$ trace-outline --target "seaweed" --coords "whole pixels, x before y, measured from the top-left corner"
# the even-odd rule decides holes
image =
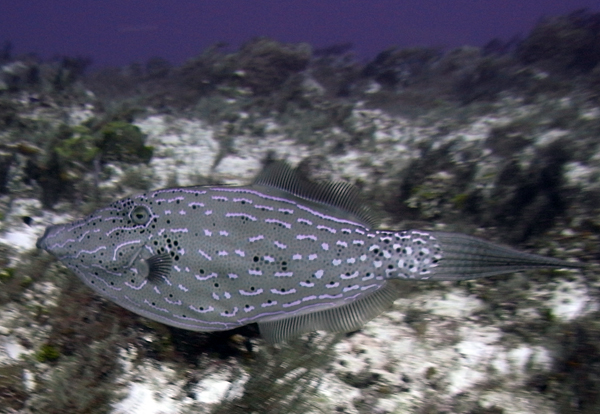
[[[442,55],[440,50],[433,48],[418,48],[398,49],[393,47],[378,54],[375,59],[366,65],[362,72],[362,76],[372,78],[379,83],[389,87],[406,86],[427,80],[431,74],[431,70],[433,63],[439,60]]]
[[[59,359],[61,354],[59,350],[52,344],[47,343],[42,345],[35,355],[36,360],[43,363],[48,362],[53,362]]]
[[[114,333],[108,338],[99,342],[80,349],[78,354],[65,358],[53,372],[51,377],[41,385],[41,393],[32,399],[31,404],[33,412],[43,412],[49,414],[77,413],[82,414],[99,414],[112,412],[112,404],[119,396],[117,385],[113,383],[122,370],[116,355],[115,341],[119,334]]]
[[[553,333],[544,337],[544,342],[552,348],[555,354],[555,363],[549,372],[535,374],[529,381],[528,386],[554,399],[559,412],[567,414],[575,413],[588,414],[596,413],[600,403],[600,327],[598,323],[598,313],[597,312],[571,322],[559,324]]]
[[[153,148],[145,145],[146,137],[137,126],[121,120],[116,115],[107,120],[91,121],[76,126],[60,125],[47,142],[45,150],[42,154],[30,154],[25,170],[27,179],[37,181],[42,191],[42,202],[45,207],[51,207],[63,197],[71,201],[81,201],[85,197],[98,198],[98,183],[101,165],[110,162],[119,162],[131,164],[148,163],[153,155]]]
[[[544,19],[533,29],[529,36],[522,41],[516,51],[517,58],[525,64],[533,64],[556,74],[566,76],[570,74],[585,74],[593,70],[600,62],[600,13],[594,13],[584,10],[578,10],[567,15]]]
[[[212,414],[239,414],[251,412],[267,413],[265,412],[298,414],[321,411],[313,400],[317,398],[314,393],[321,381],[318,370],[324,366],[331,358],[334,346],[341,337],[338,335],[330,335],[314,342],[314,335],[306,341],[298,341],[294,344],[284,345],[258,350],[253,361],[248,361],[247,368],[251,376],[245,385],[243,395],[230,402],[226,402],[214,410]],[[318,352],[314,352],[314,347],[319,347]]]
[[[240,84],[251,89],[255,95],[265,95],[273,93],[280,87],[294,74],[307,68],[311,55],[311,47],[307,44],[283,44],[267,38],[258,38],[243,45],[238,53],[237,60],[237,67],[242,71]]]
[[[138,127],[129,123],[121,121],[111,121],[101,126],[98,131],[99,137],[98,148],[101,153],[101,159],[104,161],[117,161],[129,163],[148,163],[153,155],[153,148],[145,145],[145,136]]]
[[[24,368],[24,364],[17,364],[13,365],[5,365],[0,367],[0,408],[1,412],[11,412],[7,410],[19,410],[24,408],[28,395],[23,383]]]

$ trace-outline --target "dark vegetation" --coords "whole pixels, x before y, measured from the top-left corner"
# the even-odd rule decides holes
[[[274,118],[290,136],[302,143],[319,146],[334,142],[334,151],[343,152],[351,148],[368,147],[373,130],[359,127],[350,117],[356,101],[362,101],[367,108],[379,108],[389,112],[418,118],[434,111],[451,111],[447,115],[455,119],[493,109],[494,103],[508,96],[521,98],[526,102],[541,102],[566,96],[578,96],[581,102],[600,102],[600,14],[578,11],[569,15],[543,20],[525,39],[503,42],[495,39],[482,48],[465,47],[447,51],[431,48],[387,49],[367,63],[357,62],[351,51],[351,45],[344,44],[313,51],[307,44],[284,44],[265,38],[254,39],[234,52],[226,52],[223,45],[217,44],[176,68],[160,57],[144,63],[86,73],[91,60],[81,57],[64,57],[44,62],[33,56],[12,57],[10,43],[4,46],[0,58],[5,69],[0,76],[0,126],[12,137],[22,137],[20,147],[13,147],[0,158],[0,193],[7,193],[6,184],[15,153],[25,154],[28,159],[26,180],[37,181],[43,190],[43,203],[49,208],[62,198],[77,202],[95,195],[92,179],[85,186],[80,178],[87,175],[97,180],[104,162],[116,160],[127,163],[148,162],[153,150],[144,145],[144,137],[130,123],[138,116],[148,112],[169,113],[200,118],[214,125],[224,125],[223,141],[240,134],[262,136],[265,129],[264,116]],[[60,106],[82,105],[93,103],[97,117],[82,125],[74,127],[43,125],[21,114],[34,110],[53,110]],[[534,120],[524,120],[521,125],[512,124],[513,131],[495,131],[488,145],[500,155],[510,156],[530,141]],[[556,123],[570,128],[576,113],[557,114]],[[477,206],[477,194],[458,195],[467,209]],[[559,167],[569,157],[548,156],[548,164]],[[419,183],[406,179],[402,199]],[[539,183],[532,182],[530,186],[523,186],[520,191],[525,194]],[[522,229],[515,239],[527,237],[531,230]],[[337,127],[338,133],[330,134],[331,127]],[[557,214],[563,209],[559,199]],[[546,197],[554,204],[554,195]]]

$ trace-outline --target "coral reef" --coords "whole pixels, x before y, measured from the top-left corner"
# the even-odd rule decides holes
[[[445,51],[430,48],[388,49],[366,64],[354,60],[350,45],[336,45],[319,50],[264,38],[252,40],[235,52],[216,45],[177,67],[159,58],[121,68],[86,74],[88,59],[65,57],[48,61],[12,55],[9,43],[0,50],[0,413],[219,413],[224,412],[349,413],[594,413],[600,403],[599,339],[600,255],[600,15],[581,11],[541,21],[525,39]],[[457,283],[398,283],[399,298],[391,309],[355,333],[340,336],[312,334],[286,345],[267,347],[252,326],[232,332],[190,333],[151,322],[94,295],[63,267],[34,248],[36,239],[49,224],[72,220],[97,205],[139,190],[175,185],[247,183],[267,158],[285,158],[310,178],[352,181],[381,214],[386,227],[461,231],[535,252],[588,263],[583,271],[538,271]]]

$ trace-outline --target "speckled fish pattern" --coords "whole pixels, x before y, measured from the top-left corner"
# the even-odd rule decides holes
[[[346,184],[313,185],[302,181],[286,163],[276,163],[264,171],[252,185],[239,187],[207,186],[162,189],[119,200],[78,221],[48,227],[36,246],[50,252],[99,294],[140,315],[172,326],[195,331],[227,330],[252,323],[258,323],[262,334],[268,342],[279,342],[313,330],[348,331],[357,329],[389,306],[397,298],[388,282],[393,279],[420,280],[455,280],[480,277],[539,267],[578,267],[573,263],[521,252],[461,234],[414,230],[394,231],[373,229],[369,211],[358,204],[355,188]]]

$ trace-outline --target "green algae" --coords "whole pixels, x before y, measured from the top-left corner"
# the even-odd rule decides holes
[[[108,160],[119,161],[129,163],[148,163],[152,157],[153,153],[153,147],[144,145],[145,140],[145,136],[139,128],[133,124],[122,121],[113,121],[107,123],[100,128],[98,132],[99,140],[98,147],[102,154],[103,160]]]
[[[45,363],[49,362],[53,362],[59,359],[61,355],[57,347],[51,344],[47,343],[42,345],[35,355],[35,359],[39,362]]]
[[[8,267],[0,269],[0,282],[4,282],[9,280],[13,278],[15,274],[15,269],[11,267]]]
[[[18,410],[24,407],[26,401],[28,396],[25,388],[23,379],[24,371],[24,367],[21,363],[16,365],[5,365],[0,367],[0,408],[1,412],[8,412],[6,410]]]

